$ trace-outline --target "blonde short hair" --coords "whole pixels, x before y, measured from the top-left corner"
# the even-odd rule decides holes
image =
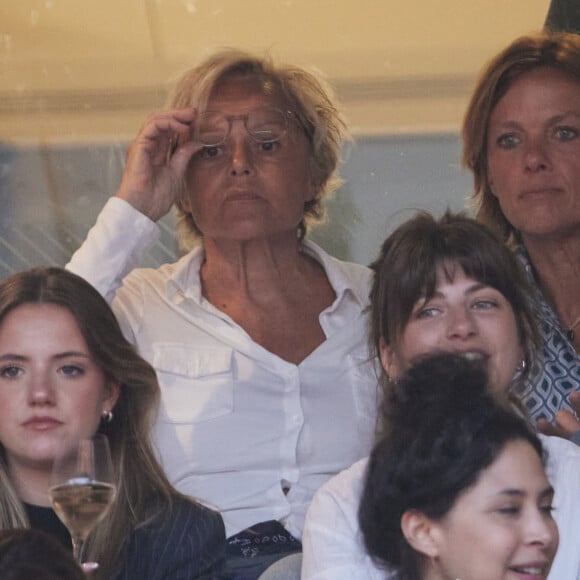
[[[324,215],[322,198],[336,191],[342,182],[337,172],[342,143],[348,136],[346,125],[335,102],[332,90],[322,79],[300,67],[287,65],[277,65],[267,56],[262,57],[237,49],[224,49],[217,52],[183,75],[172,92],[167,103],[169,108],[195,107],[203,111],[215,86],[231,77],[241,77],[255,79],[268,91],[281,97],[295,116],[305,133],[311,148],[310,167],[315,187],[314,199],[304,203],[304,215],[297,233],[301,240],[311,224],[321,220]],[[178,201],[177,236],[182,249],[187,251],[200,241],[202,234],[189,213],[185,212]]]

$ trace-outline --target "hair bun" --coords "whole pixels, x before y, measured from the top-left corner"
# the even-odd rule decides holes
[[[479,362],[470,361],[460,354],[440,352],[422,357],[416,361],[393,390],[390,408],[391,417],[389,422],[391,430],[411,430],[415,432],[417,424],[439,423],[447,420],[451,416],[457,417],[478,407],[482,398],[490,398],[487,373]]]

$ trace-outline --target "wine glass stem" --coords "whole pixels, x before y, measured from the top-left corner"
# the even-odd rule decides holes
[[[73,550],[73,554],[75,559],[80,565],[83,563],[82,560],[84,541],[81,537],[76,536],[72,536]]]

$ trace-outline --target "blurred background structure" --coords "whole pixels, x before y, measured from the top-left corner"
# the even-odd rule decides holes
[[[517,35],[541,29],[548,14],[556,24],[567,2],[542,0],[418,0],[407,2],[388,0],[4,0],[0,8],[0,276],[39,264],[63,265],[82,240],[106,199],[115,191],[123,167],[125,147],[151,112],[162,107],[170,82],[216,47],[233,46],[271,54],[277,59],[317,69],[334,85],[356,140],[343,152],[345,185],[328,204],[331,224],[319,226],[311,236],[338,257],[364,263],[373,259],[381,240],[411,209],[424,208],[439,212],[448,206],[462,208],[471,189],[471,180],[460,168],[459,126],[469,93],[484,62]],[[172,235],[173,217],[163,219],[163,236],[146,261],[152,266],[174,258],[176,250]]]

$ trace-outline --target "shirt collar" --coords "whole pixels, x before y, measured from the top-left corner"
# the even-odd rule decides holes
[[[533,266],[524,245],[520,242],[515,248],[516,257],[522,266],[526,276],[532,289],[532,294],[534,301],[534,308],[536,312],[536,316],[540,319],[554,327],[560,330],[560,323],[554,311],[546,300],[537,282]]]
[[[368,284],[365,276],[360,276],[354,279],[352,269],[347,268],[350,264],[337,259],[330,255],[315,243],[309,240],[305,240],[302,245],[301,251],[314,259],[321,264],[336,295],[335,305],[347,294],[350,294],[361,307],[367,306],[368,301]]]
[[[203,246],[197,246],[173,265],[173,272],[166,281],[166,295],[169,300],[174,301],[186,297],[194,300],[199,303],[202,297],[201,292],[200,271],[204,256]]]
[[[331,256],[315,243],[305,239],[301,247],[301,251],[321,264],[336,295],[336,303],[337,305],[347,292],[363,307],[368,304],[368,284],[362,275],[359,279],[353,279],[352,273],[343,268],[345,263]],[[200,270],[204,257],[203,246],[197,246],[173,265],[173,271],[166,283],[166,296],[172,301],[186,297],[200,303],[202,299],[200,276]]]
[[[523,244],[519,243],[515,249],[515,253],[516,257],[524,269],[524,270],[529,281],[535,285],[536,283],[533,271],[533,268],[526,250]]]

